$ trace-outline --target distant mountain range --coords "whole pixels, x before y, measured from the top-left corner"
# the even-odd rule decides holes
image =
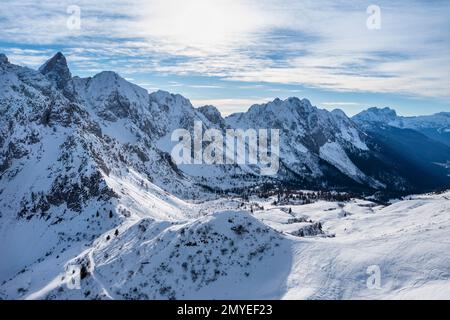
[[[395,111],[389,108],[370,108],[358,114],[352,118],[354,121],[361,125],[362,128],[367,128],[369,129],[378,126],[389,126],[404,129],[411,129],[419,132],[431,138],[449,146],[450,146],[450,112],[442,112],[432,115],[408,117],[398,116]]]
[[[341,110],[328,111],[316,108],[306,99],[290,98],[283,101],[278,99],[265,104],[251,106],[247,112],[234,114],[224,118],[214,106],[195,107],[184,97],[161,91],[148,94],[146,90],[127,81],[114,72],[107,71],[88,78],[72,77],[65,58],[61,53],[57,53],[36,71],[8,63],[7,56],[1,55],[1,93],[0,171],[4,193],[8,193],[9,186],[19,183],[24,172],[30,171],[38,177],[26,187],[48,194],[41,186],[64,186],[75,206],[80,207],[90,196],[80,194],[84,182],[96,178],[93,188],[98,189],[100,185],[108,190],[107,176],[123,177],[131,169],[143,180],[153,183],[176,195],[191,198],[213,190],[223,192],[266,183],[290,185],[297,188],[335,189],[368,192],[404,193],[419,192],[449,187],[448,164],[450,157],[450,113],[440,113],[433,116],[400,117],[392,110],[371,108],[349,119]],[[174,143],[170,139],[171,132],[179,127],[192,131],[195,121],[202,121],[204,129],[213,128],[224,130],[228,128],[272,128],[280,130],[280,153],[281,169],[276,177],[260,177],[258,167],[245,165],[190,165],[175,166],[169,155]],[[42,168],[54,168],[45,177],[46,183],[40,182],[44,175],[36,169],[38,162]],[[78,189],[74,190],[63,181],[69,178]]]

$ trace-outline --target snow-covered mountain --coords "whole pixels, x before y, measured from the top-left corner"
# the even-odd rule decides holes
[[[245,187],[246,181],[239,178],[242,171],[238,168],[216,170],[217,174],[206,178],[200,175],[187,175],[174,164],[167,149],[161,147],[173,128],[188,127],[197,119],[212,126],[204,115],[193,108],[186,98],[164,92],[157,92],[150,95],[143,89],[126,81],[114,72],[103,72],[91,78],[71,77],[65,57],[59,52],[37,71],[11,64],[3,54],[0,58],[0,224],[1,245],[0,281],[4,281],[24,268],[43,259],[47,253],[72,248],[78,250],[114,226],[138,219],[144,216],[154,219],[179,220],[190,212],[182,199],[215,198],[212,186],[221,184],[224,188]],[[229,178],[227,183],[219,180],[227,176],[232,169],[237,179]]]
[[[302,206],[289,213],[288,207],[272,206],[273,201],[258,200],[257,204],[241,200],[229,200],[229,196],[246,195],[264,185],[280,185],[293,188],[310,187],[370,192],[422,190],[450,185],[446,176],[432,184],[423,186],[400,169],[407,160],[385,153],[387,142],[365,131],[364,127],[338,110],[330,112],[316,108],[306,99],[291,98],[253,106],[245,113],[232,115],[224,119],[215,107],[207,106],[196,109],[185,97],[161,91],[150,93],[109,70],[88,78],[72,77],[65,57],[58,53],[37,70],[11,64],[5,55],[0,55],[0,257],[0,298],[182,298],[227,297],[249,297],[274,298],[289,297],[299,278],[288,280],[299,261],[299,249],[314,241],[327,243],[342,231],[339,227],[322,229],[322,212],[334,213],[340,222],[343,210],[338,203],[326,203],[330,210],[323,208],[304,216]],[[271,128],[280,130],[280,153],[282,166],[278,175],[273,177],[260,176],[258,168],[245,165],[176,165],[169,154],[172,148],[171,133],[180,127],[192,132],[195,121],[202,121],[204,128],[226,129]],[[81,267],[82,290],[66,290],[67,272],[71,266]],[[361,214],[361,221],[366,221],[366,208],[376,204],[355,202],[349,213]],[[445,212],[447,202],[438,197],[429,200],[429,206]],[[322,245],[337,252],[343,248],[339,241]],[[446,150],[438,155],[432,154],[428,158],[446,157]],[[439,167],[446,170],[439,158]],[[408,225],[406,217],[400,224]],[[297,296],[307,297],[306,291]],[[398,167],[392,163],[400,159]]]
[[[2,58],[2,82],[5,88],[2,93],[2,104],[7,108],[1,121],[10,121],[16,116],[11,109],[21,107],[30,116],[25,120],[39,127],[35,129],[57,130],[60,126],[78,134],[90,145],[96,144],[89,155],[103,173],[119,175],[125,165],[133,168],[148,180],[176,195],[191,198],[199,195],[206,190],[233,190],[263,183],[286,183],[301,187],[354,189],[352,190],[421,191],[398,170],[394,170],[378,151],[376,145],[366,145],[371,140],[363,130],[340,110],[330,112],[316,108],[307,99],[290,98],[284,101],[278,99],[266,104],[253,106],[245,113],[235,114],[223,119],[217,109],[210,105],[197,109],[184,97],[161,91],[148,94],[146,90],[127,81],[114,72],[107,71],[88,78],[72,77],[64,56],[59,52],[36,71],[9,64],[6,57]],[[175,143],[170,140],[174,129],[183,128],[191,132],[196,121],[202,122],[204,129],[215,128],[224,131],[228,128],[237,129],[259,128],[279,129],[281,133],[280,142],[281,169],[276,177],[260,177],[258,168],[244,165],[175,165],[169,155]],[[2,166],[6,167],[13,150],[4,150],[4,159]],[[7,141],[13,131],[4,126],[3,139]]]
[[[422,133],[430,138],[450,146],[450,112],[441,112],[433,115],[405,117],[403,116],[398,116],[395,110],[388,108],[378,108],[372,107],[354,116],[352,119],[364,126],[388,125],[389,126],[405,129],[412,129]]]
[[[377,123],[381,123],[401,128],[406,128],[419,130],[425,128],[432,128],[439,129],[443,131],[448,131],[450,128],[450,112],[441,112],[433,115],[417,116],[412,116],[408,117],[402,116],[398,116],[395,110],[388,108],[380,108],[372,107],[355,115],[352,119],[361,123],[366,123],[370,124]]]
[[[133,216],[149,215],[152,210],[152,216],[160,218],[177,218],[183,209],[182,201],[167,193],[154,184],[164,185],[175,193],[202,194],[202,189],[179,174],[167,155],[154,147],[149,137],[143,134],[140,124],[129,121],[123,126],[113,121],[104,120],[111,114],[102,114],[101,106],[81,103],[86,96],[73,90],[82,80],[75,78],[62,80],[59,71],[68,69],[64,58],[58,54],[37,71],[11,64],[3,57],[0,66],[0,208],[2,242],[0,246],[1,253],[0,272],[3,280],[58,246],[68,249],[73,241],[79,246],[91,241],[113,226]],[[127,97],[117,88],[105,97],[115,107],[132,112],[139,106],[131,93],[126,90]],[[152,206],[138,203],[164,201],[165,205],[153,211]],[[97,84],[95,79],[83,79],[86,83]],[[96,97],[93,93],[90,97],[94,102]],[[105,94],[99,90],[98,95]]]
[[[280,158],[282,165],[279,176],[283,181],[301,187],[353,190],[371,189],[386,192],[419,192],[442,188],[450,185],[448,166],[446,164],[450,158],[450,149],[440,143],[428,144],[427,160],[411,163],[413,158],[423,158],[423,155],[415,142],[413,137],[405,143],[411,152],[408,156],[404,153],[405,147],[397,143],[398,136],[381,137],[373,128],[396,117],[395,111],[386,109],[367,113],[365,120],[358,116],[350,119],[339,108],[331,112],[314,107],[307,99],[290,98],[283,101],[278,99],[265,104],[252,106],[247,112],[230,115],[224,120],[228,126],[234,128],[275,128],[280,130]],[[435,122],[441,125],[445,122]]]
[[[449,174],[450,142],[450,113],[440,113],[429,116],[406,117],[398,116],[394,110],[387,108],[380,109],[376,108],[371,108],[354,116],[352,120],[371,137],[382,151],[383,155],[398,163],[397,170],[413,184],[422,189],[436,188],[440,185],[447,186]]]
[[[252,106],[247,112],[231,115],[225,119],[228,126],[236,128],[272,128],[279,129],[281,133],[280,142],[280,157],[286,171],[301,178],[302,182],[319,180],[326,186],[330,170],[334,174],[340,174],[357,183],[366,184],[375,188],[382,188],[383,184],[365,175],[352,161],[349,156],[350,153],[355,153],[363,154],[370,151],[364,141],[364,135],[357,127],[341,110],[330,112],[313,107],[307,99],[290,98],[283,101],[278,99],[266,104]]]

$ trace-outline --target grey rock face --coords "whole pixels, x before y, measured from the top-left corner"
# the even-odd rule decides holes
[[[0,64],[8,63],[9,62],[7,56],[4,54],[0,53]]]
[[[39,69],[40,72],[45,75],[49,78],[56,83],[58,89],[64,88],[67,83],[71,78],[71,74],[69,69],[67,63],[65,56],[60,52],[59,52],[50,59],[42,65]]]

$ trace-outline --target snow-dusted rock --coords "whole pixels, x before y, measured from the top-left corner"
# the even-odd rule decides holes
[[[71,73],[68,67],[66,59],[64,55],[60,52],[56,53],[51,59],[47,60],[39,69],[40,72],[45,75],[55,83],[58,89],[64,88],[67,83],[71,78]]]
[[[9,62],[7,56],[5,54],[1,53],[0,54],[0,64],[5,64]]]

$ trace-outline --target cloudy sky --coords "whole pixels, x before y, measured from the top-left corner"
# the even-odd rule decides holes
[[[66,55],[73,75],[91,76],[103,70],[114,70],[127,79],[151,91],[161,89],[185,95],[197,106],[208,104],[216,105],[225,114],[245,110],[252,104],[292,96],[309,98],[315,105],[329,109],[340,108],[350,115],[370,106],[391,106],[403,115],[426,114],[450,110],[450,1],[430,0],[417,1],[283,0],[163,0],[96,1],[78,0],[41,1],[33,0],[11,1],[0,0],[0,49],[14,63],[36,68],[58,50]],[[374,14],[373,4],[380,9],[380,15]],[[369,18],[373,27],[366,26]],[[77,19],[80,8],[80,24]]]

